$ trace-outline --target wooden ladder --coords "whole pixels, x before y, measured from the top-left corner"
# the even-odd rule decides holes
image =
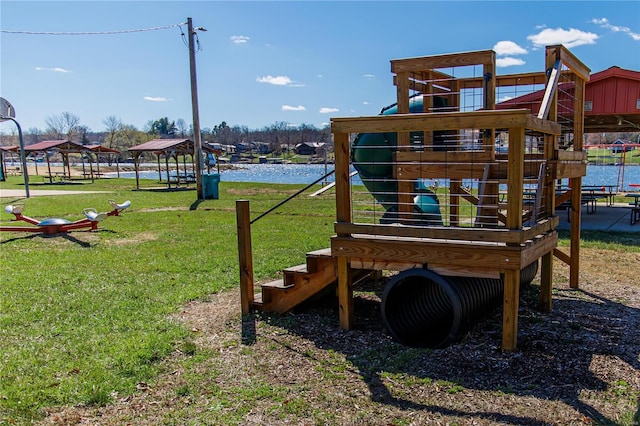
[[[261,284],[261,292],[255,295],[251,306],[256,310],[280,313],[285,313],[306,300],[322,291],[337,280],[337,273],[336,260],[331,254],[331,248],[306,253],[306,263],[288,268],[283,270],[283,278],[273,281]]]

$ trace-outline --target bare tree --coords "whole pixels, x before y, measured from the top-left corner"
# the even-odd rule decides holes
[[[180,118],[176,120],[175,125],[175,126],[180,137],[184,138],[187,134],[189,128],[184,119]]]
[[[118,134],[121,130],[123,126],[121,119],[111,115],[104,119],[103,122],[106,128],[105,143],[106,141],[108,147],[113,149],[115,144],[116,138]]]
[[[65,138],[70,141],[78,134],[80,118],[77,116],[69,112],[63,112],[61,114],[49,117],[44,121],[48,125],[46,132],[52,137],[59,139]]]
[[[43,132],[39,129],[35,127],[30,127],[25,134],[27,140],[25,140],[25,144],[28,145],[38,143],[43,135]]]

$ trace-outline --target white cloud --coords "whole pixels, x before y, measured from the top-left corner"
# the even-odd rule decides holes
[[[493,48],[497,55],[517,55],[528,54],[527,50],[523,48],[514,42],[506,40],[504,41],[500,41],[495,44]]]
[[[498,99],[498,103],[504,102],[509,100],[514,98],[512,97],[514,96],[504,96]]]
[[[303,106],[298,106],[282,105],[282,110],[285,111],[304,111],[307,109]]]
[[[250,37],[241,35],[233,35],[235,36],[231,36],[230,39],[234,44],[247,44],[250,39]]]
[[[159,97],[145,96],[144,99],[148,101],[157,102],[166,102],[170,100],[170,99],[163,97]]]
[[[366,105],[370,105],[370,102],[366,101],[363,101],[363,104]]]
[[[369,79],[373,79],[374,77],[374,75],[370,74],[364,74],[363,77]]]
[[[274,85],[283,86],[299,87],[303,87],[305,84],[295,82],[291,80],[288,76],[273,76],[270,75],[262,77],[257,77],[256,81],[260,83],[266,83]]]
[[[320,108],[319,113],[325,114],[328,113],[332,113],[337,112],[340,110],[337,108],[325,107],[321,107],[323,108]]]
[[[521,59],[517,58],[507,57],[503,57],[505,58],[498,58],[496,61],[496,66],[499,67],[504,67],[513,66],[524,65],[525,61]]]
[[[589,44],[595,44],[595,41],[599,38],[597,34],[586,32],[572,28],[568,30],[560,28],[553,29],[547,28],[536,34],[529,35],[527,39],[533,43],[537,47],[543,47],[549,45],[554,45],[561,44],[568,48]]]
[[[614,32],[620,32],[628,34],[632,38],[637,41],[640,41],[640,34],[632,32],[630,28],[622,26],[613,25],[609,22],[607,18],[595,18],[591,20],[591,23],[597,24],[601,27],[610,30]]]
[[[68,70],[63,68],[57,67],[52,68],[42,67],[35,67],[35,70],[40,71],[48,71],[64,73],[69,73],[72,72]]]

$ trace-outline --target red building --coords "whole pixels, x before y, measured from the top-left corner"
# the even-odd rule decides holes
[[[614,132],[640,132],[640,72],[620,68],[615,65],[605,70],[591,74],[590,79],[586,84],[585,91],[585,133]],[[505,101],[497,105],[496,109],[519,108],[526,108],[531,110],[533,114],[537,114],[545,91],[541,90]],[[563,116],[563,110],[573,111],[573,83],[560,83],[558,97],[558,114]]]
[[[626,131],[635,132],[640,131],[640,72],[629,70],[615,66],[591,75],[590,81],[586,83],[585,94],[585,132],[622,132]]]

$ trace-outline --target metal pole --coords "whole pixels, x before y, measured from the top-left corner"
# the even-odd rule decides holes
[[[191,85],[193,124],[194,139],[195,169],[197,192],[198,199],[200,200],[204,199],[202,175],[202,167],[203,161],[199,115],[198,103],[196,70],[194,38],[194,31],[191,18],[189,17],[187,21],[188,26],[189,42],[190,75]]]
[[[3,119],[7,119],[13,121],[16,125],[18,129],[20,152],[22,166],[26,198],[30,198],[29,183],[27,165],[25,152],[24,148],[23,137],[21,127],[15,119],[11,117],[3,117]]]

